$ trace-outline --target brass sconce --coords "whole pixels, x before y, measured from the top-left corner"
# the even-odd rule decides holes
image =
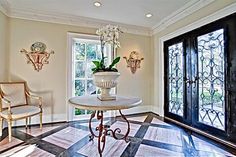
[[[39,70],[41,70],[43,65],[45,64],[49,64],[49,61],[48,60],[51,54],[54,54],[54,51],[48,52],[46,52],[46,45],[44,43],[40,42],[35,42],[31,47],[31,51],[29,51],[29,52],[24,49],[23,48],[20,52],[25,54],[27,59],[27,64],[33,64],[35,70],[39,72]]]
[[[130,67],[131,72],[134,74],[136,72],[137,68],[140,68],[141,61],[145,59],[143,58],[139,59],[139,53],[135,51],[132,51],[129,56],[129,58],[125,57],[122,57],[125,59],[127,63],[127,67]]]

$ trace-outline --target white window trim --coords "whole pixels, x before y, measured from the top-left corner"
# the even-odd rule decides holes
[[[67,96],[67,100],[69,100],[73,95],[73,85],[70,80],[74,80],[74,76],[72,75],[74,70],[72,65],[73,63],[73,54],[71,53],[73,49],[73,43],[75,38],[78,38],[80,41],[84,39],[85,40],[99,40],[99,36],[95,35],[84,34],[74,33],[68,32],[67,35],[67,90],[66,88]],[[76,116],[74,113],[74,107],[69,103],[67,103],[68,106],[66,107],[67,111],[67,117],[68,121],[72,121],[82,119],[87,119],[91,116],[89,115],[80,115]],[[114,114],[113,112],[105,112],[104,115],[105,116],[111,117],[115,115]],[[116,54],[110,54],[112,55],[108,58],[112,58],[111,59],[109,62],[108,60],[109,65],[112,59],[113,60],[114,56],[116,56]],[[108,51],[111,51],[111,47],[110,48],[109,46]],[[115,94],[116,93],[116,89],[114,89]],[[109,56],[109,53],[108,54]]]

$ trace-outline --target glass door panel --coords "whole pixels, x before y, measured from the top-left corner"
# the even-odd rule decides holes
[[[175,44],[168,47],[168,57],[169,63],[168,68],[169,66],[168,81],[169,82],[168,105],[169,105],[168,110],[169,112],[175,114],[179,116],[183,116],[184,112],[183,113],[184,103],[183,95],[184,90],[183,73],[184,75],[183,64],[183,43],[181,42],[176,44]]]
[[[197,37],[197,41],[198,63],[198,97],[199,101],[198,106],[198,121],[207,125],[223,130],[225,130],[225,74],[224,41],[224,29],[219,29],[219,30],[202,35]]]
[[[96,94],[97,92],[96,86],[93,83],[92,74],[92,70],[91,70],[94,66],[95,65],[91,62],[94,60],[99,59],[100,47],[99,41],[92,41],[88,40],[86,41],[80,40],[74,41],[74,46],[73,44],[74,50],[74,91],[73,96],[77,96],[88,95]],[[90,114],[92,112],[87,110],[75,109],[75,114],[74,116]]]

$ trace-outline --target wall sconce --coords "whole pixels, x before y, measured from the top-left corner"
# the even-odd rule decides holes
[[[137,68],[140,68],[141,61],[145,59],[143,58],[139,59],[139,53],[135,51],[132,51],[129,56],[129,58],[125,57],[122,57],[125,59],[127,63],[127,67],[130,67],[131,72],[134,74],[136,72]]]
[[[35,43],[31,45],[31,51],[29,51],[29,52],[24,49],[23,48],[20,52],[25,54],[27,59],[27,64],[33,64],[35,70],[39,72],[39,70],[41,70],[43,65],[45,64],[49,64],[49,61],[48,60],[51,54],[54,54],[54,51],[48,52],[44,51],[46,50],[46,45],[44,43],[40,42],[35,42]]]

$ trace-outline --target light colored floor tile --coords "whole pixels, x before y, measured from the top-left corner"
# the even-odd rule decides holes
[[[112,130],[116,130],[114,129],[119,128],[121,129],[121,134],[125,134],[127,132],[128,126],[126,122],[125,122],[118,121],[114,123],[111,127]],[[134,136],[140,127],[142,125],[130,123],[130,131],[129,136]]]
[[[36,127],[31,127],[27,129],[24,128],[20,129],[19,130],[28,134],[30,134],[30,135],[35,137],[47,132],[52,130],[60,126],[43,126],[43,127],[41,130],[38,126]]]
[[[56,156],[52,154],[36,147],[36,145],[24,145],[16,147],[15,148],[3,153],[3,154],[0,155],[0,157],[52,157]]]
[[[6,138],[1,141],[0,142],[0,151],[2,151],[15,146],[21,143],[22,143],[24,142],[16,138],[12,137],[12,141],[10,143],[7,136]]]
[[[151,123],[156,124],[162,125],[166,125],[170,126],[170,125],[166,123],[161,120],[158,119],[154,117]]]
[[[182,153],[174,152],[166,149],[162,149],[154,147],[141,144],[135,156],[136,157],[184,157],[184,154]]]
[[[41,149],[37,148],[28,156],[31,157],[54,157],[56,156],[52,154]]]
[[[210,152],[219,156],[222,155],[232,156],[236,157],[234,155],[214,145],[201,139],[194,136],[192,136],[192,137],[194,144],[195,148],[198,150],[203,151]],[[204,156],[204,153],[200,153],[201,156]]]
[[[144,122],[147,117],[148,116],[139,116],[135,117],[131,117],[127,118],[129,120],[141,122]]]
[[[181,133],[181,131],[179,130],[175,130],[163,128],[155,127],[150,126],[147,131],[144,137],[144,139],[146,139],[154,141],[162,142],[167,144],[171,144],[179,146],[182,146]]]
[[[99,126],[100,122],[96,121],[98,122],[92,122],[92,128],[97,128],[95,127]],[[80,125],[84,126],[89,127],[89,123],[81,123]],[[109,121],[103,121],[103,124],[105,124]]]
[[[48,142],[52,143],[66,149],[73,145],[75,143],[83,138],[89,134],[89,132],[87,131],[85,131],[71,127],[68,127],[64,129],[51,135],[44,138],[42,139]]]
[[[104,157],[120,157],[120,156],[127,146],[129,144],[127,143],[123,140],[115,140],[115,139],[111,137],[107,137],[105,147],[103,153],[102,153]],[[80,153],[86,156],[91,157],[98,157],[99,155],[97,145],[97,138],[95,138],[93,139],[95,140],[90,142],[79,150],[78,153]]]

